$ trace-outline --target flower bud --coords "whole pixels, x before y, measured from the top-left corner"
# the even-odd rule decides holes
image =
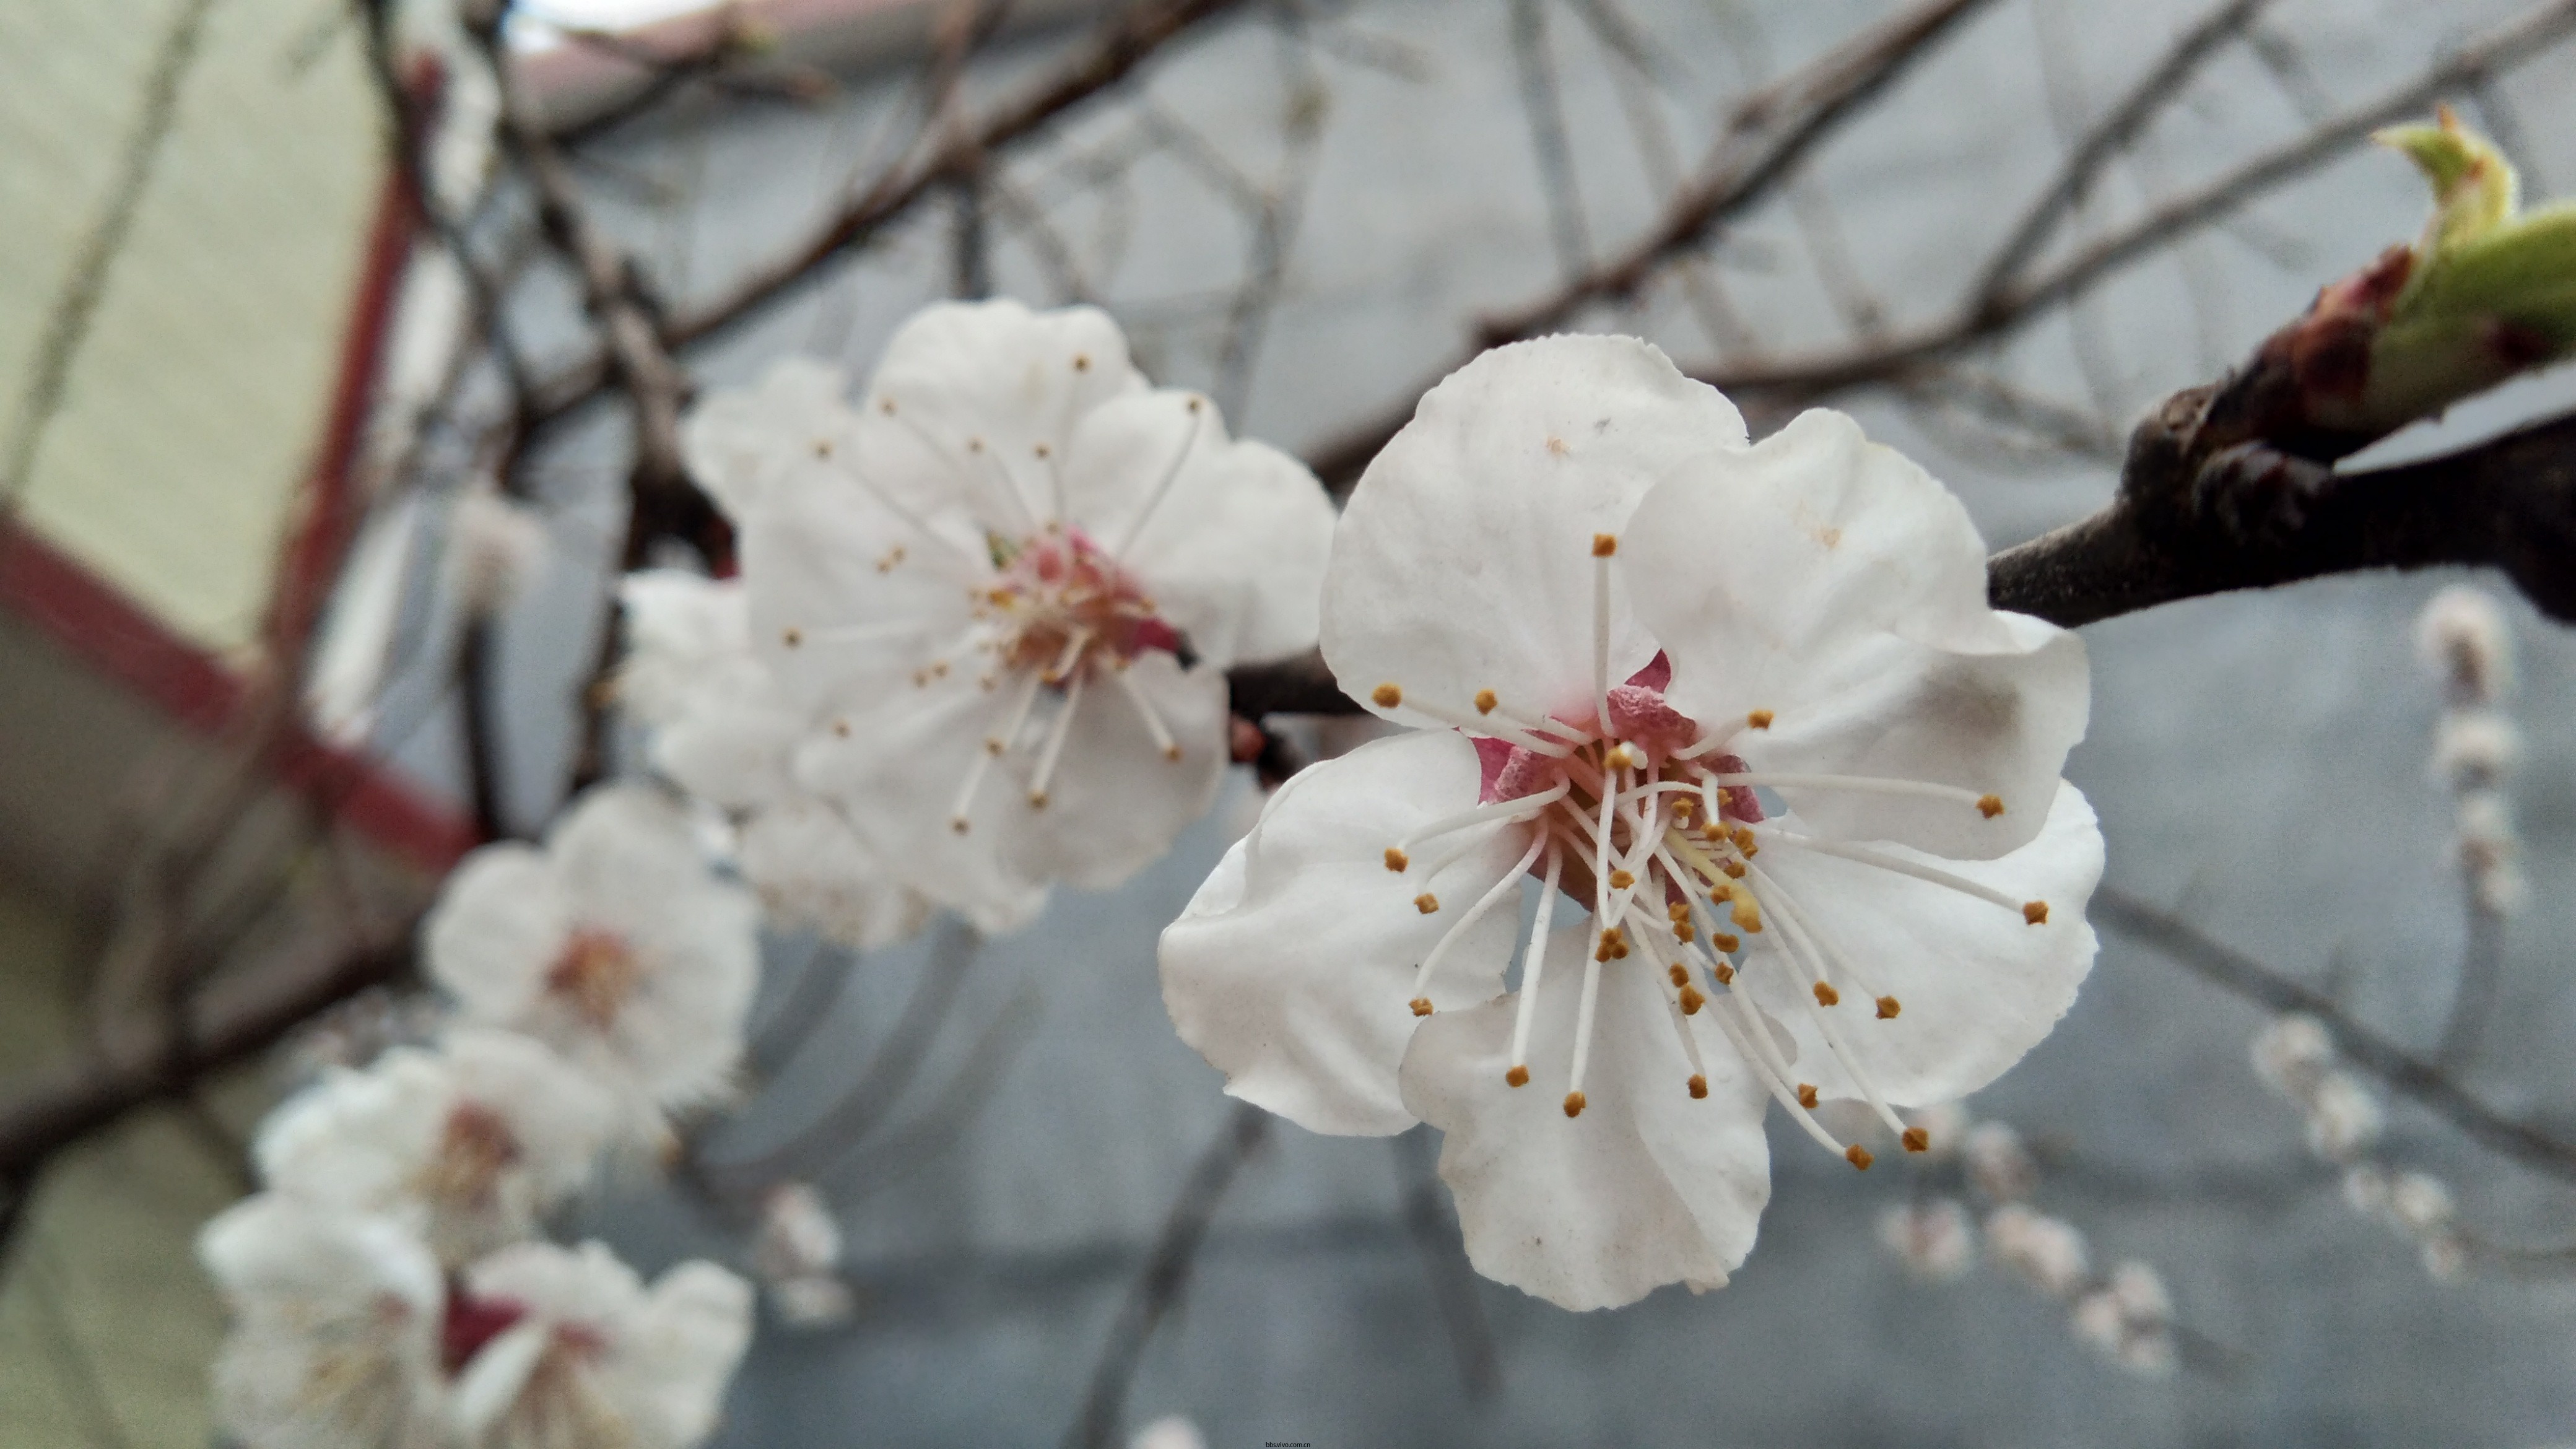
[[[1989,1254],[2000,1266],[2052,1298],[2069,1298],[2083,1285],[2089,1270],[2089,1255],[2082,1233],[2069,1223],[2043,1215],[2017,1203],[2009,1203],[1988,1215],[1985,1226]]]
[[[1945,1197],[1889,1207],[1881,1214],[1878,1227],[1881,1244],[1900,1261],[1910,1275],[1925,1283],[1946,1283],[1961,1277],[1973,1263],[1975,1248],[1973,1227],[1961,1202]]]
[[[2257,1074],[2278,1093],[2294,1101],[2306,1101],[2335,1059],[2331,1036],[2319,1020],[2301,1012],[2279,1017],[2254,1037],[2250,1051]]]
[[[2013,1128],[2001,1122],[1980,1123],[1967,1134],[1961,1148],[1970,1181],[1990,1199],[2008,1204],[2028,1196],[2037,1186],[2038,1168]]]

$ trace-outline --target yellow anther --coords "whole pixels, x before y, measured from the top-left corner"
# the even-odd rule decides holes
[[[985,448],[984,440],[979,437],[969,437],[966,445],[969,452],[973,454],[981,454]]]
[[[1707,1083],[1704,1075],[1695,1073],[1689,1078],[1687,1083],[1689,1094],[1693,1099],[1705,1099],[1708,1091]]]
[[[1746,873],[1746,865],[1742,860],[1730,858],[1720,862],[1720,868],[1730,879],[1741,879]]]
[[[1668,975],[1674,986],[1678,988],[1687,987],[1689,980],[1687,968],[1678,962],[1669,967]]]
[[[1876,999],[1876,1013],[1879,1020],[1893,1019],[1899,1016],[1902,1007],[1897,997],[1891,996],[1881,996]]]
[[[1758,934],[1763,928],[1759,910],[1755,902],[1748,897],[1739,897],[1733,902],[1730,912],[1730,921],[1739,928],[1749,934]]]
[[[1427,997],[1416,997],[1410,1003],[1410,1008],[1413,1014],[1418,1017],[1426,1017],[1432,1014],[1434,1009],[1433,1004]]]
[[[852,731],[849,721],[845,719],[835,719],[832,724],[832,731],[836,737],[845,739],[851,736]]]
[[[1204,399],[1194,396],[1189,398],[1185,406],[1187,412],[1194,415],[1202,410],[1204,403]]]
[[[1620,945],[1623,939],[1620,928],[1613,927],[1602,930],[1599,939],[1599,949],[1606,952]]]
[[[1592,541],[1592,556],[1599,558],[1606,558],[1616,555],[1618,541],[1615,535],[1606,533],[1596,533]]]
[[[1671,813],[1677,822],[1686,823],[1698,808],[1699,803],[1696,797],[1688,795],[1680,795],[1675,798],[1670,807]]]
[[[1029,793],[1028,799],[1031,809],[1044,809],[1048,803],[1049,797],[1047,792],[1042,790],[1034,790]]]
[[[880,400],[879,407],[881,412],[887,415],[893,415],[896,411],[896,403],[890,398]]]
[[[1413,903],[1419,913],[1427,915],[1436,912],[1439,908],[1439,903],[1435,895],[1429,891],[1415,896]]]
[[[1845,1152],[1845,1157],[1857,1170],[1868,1171],[1874,1160],[1874,1156],[1859,1144],[1852,1144]]]
[[[2023,904],[2022,913],[2027,924],[2034,925],[2046,924],[2050,909],[2045,901],[2032,901]]]
[[[1981,796],[1977,802],[1977,807],[1984,817],[1990,819],[2000,816],[2005,812],[2004,803],[1999,795],[1990,793]]]
[[[801,629],[791,626],[782,631],[782,642],[784,646],[792,649],[800,646],[803,640]]]
[[[1563,1102],[1564,1113],[1569,1119],[1578,1117],[1584,1109],[1586,1101],[1583,1093],[1577,1091],[1568,1093]]]
[[[1812,1110],[1820,1104],[1818,1090],[1813,1084],[1799,1083],[1796,1088],[1795,1095],[1800,1107]]]
[[[1175,743],[1164,748],[1163,756],[1168,762],[1179,762],[1183,756],[1183,750],[1179,744]]]
[[[1371,699],[1379,708],[1393,708],[1398,706],[1402,699],[1402,692],[1399,686],[1391,682],[1379,684],[1372,692]]]
[[[1507,1086],[1515,1088],[1526,1086],[1531,1076],[1526,1065],[1514,1065],[1504,1074]]]
[[[1901,1140],[1905,1150],[1911,1153],[1922,1153],[1928,1151],[1930,1140],[1928,1129],[1918,1126],[1907,1128],[1901,1135]]]
[[[1547,452],[1554,456],[1564,456],[1569,452],[1567,443],[1561,437],[1551,436],[1546,441],[1545,445]]]
[[[1715,933],[1712,938],[1712,943],[1721,951],[1730,953],[1740,949],[1741,943],[1739,937],[1726,933]]]
[[[1739,824],[1731,828],[1728,833],[1729,840],[1738,850],[1749,856],[1755,854],[1758,848],[1753,832],[1746,826]]]
[[[964,816],[952,817],[950,824],[953,832],[959,835],[964,835],[970,832],[970,821]]]
[[[1482,689],[1474,697],[1474,704],[1480,715],[1489,714],[1497,707],[1498,697],[1492,689]]]
[[[1677,923],[1687,921],[1689,917],[1689,909],[1687,901],[1676,901],[1668,902],[1667,915],[1670,920]]]
[[[1072,366],[1076,372],[1087,372],[1091,366],[1091,360],[1087,354],[1077,353],[1072,360]]]
[[[1768,730],[1775,718],[1773,711],[1765,709],[1757,709],[1749,712],[1745,718],[1750,728]]]
[[[1624,869],[1614,869],[1609,876],[1609,884],[1613,890],[1627,890],[1635,884],[1634,874]]]
[[[1712,974],[1720,984],[1731,984],[1735,977],[1735,971],[1731,964],[1720,960],[1712,968]]]
[[[1037,458],[1044,459],[1051,456],[1051,446],[1044,442],[1039,442],[1033,445],[1033,453]]]
[[[1694,986],[1684,985],[1679,994],[1679,1006],[1685,1016],[1694,1015],[1705,1002],[1705,998]]]
[[[1677,940],[1686,943],[1691,942],[1695,935],[1695,928],[1691,921],[1685,919],[1674,923],[1673,930]]]
[[[1821,981],[1815,983],[1812,988],[1814,997],[1820,1006],[1830,1007],[1838,1005],[1840,999],[1838,991],[1829,984]]]
[[[831,455],[833,447],[831,440],[827,438],[818,438],[813,441],[812,448],[815,457],[828,459]]]
[[[1629,949],[1623,941],[1611,949],[1610,959],[1624,959],[1630,954]]]
[[[1387,869],[1391,872],[1401,873],[1409,867],[1409,857],[1403,850],[1389,846],[1384,853],[1384,862]]]

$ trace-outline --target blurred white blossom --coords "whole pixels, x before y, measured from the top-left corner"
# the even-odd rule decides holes
[[[1990,1212],[1985,1220],[1985,1238],[1988,1254],[1996,1263],[2051,1298],[2067,1299],[2083,1287],[2088,1278],[2090,1259],[2084,1236],[2072,1224],[2037,1212],[2019,1203],[2008,1203]]]
[[[460,489],[448,512],[444,560],[448,584],[468,614],[484,618],[501,613],[526,594],[547,561],[550,544],[545,522],[533,509],[506,498],[487,481],[477,481]]]
[[[1954,1198],[1939,1197],[1891,1206],[1883,1210],[1877,1223],[1881,1243],[1915,1278],[1938,1284],[1955,1280],[1973,1266],[1976,1254],[1975,1232],[1964,1205]]]
[[[2004,1122],[1990,1121],[1977,1123],[1966,1135],[1961,1150],[1969,1181],[1991,1201],[2010,1204],[2028,1197],[2037,1187],[2039,1170],[2016,1130]]]
[[[2450,585],[2437,592],[2417,617],[2418,657],[2441,684],[2450,703],[2456,707],[2496,704],[2510,692],[2515,672],[2511,632],[2500,605],[2487,591],[2468,585]]]

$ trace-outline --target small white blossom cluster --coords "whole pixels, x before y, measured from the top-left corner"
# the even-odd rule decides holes
[[[2313,1016],[2293,1013],[2276,1019],[2253,1039],[2253,1065],[2266,1084],[2306,1113],[2309,1145],[2320,1158],[2342,1166],[2344,1199],[2357,1211],[2383,1224],[2415,1246],[2425,1270],[2438,1281],[2456,1281],[2468,1268],[2468,1248],[2457,1227],[2452,1196],[2442,1181],[2420,1172],[2396,1172],[2375,1157],[2384,1121],[2376,1098],[2356,1075],[2338,1066],[2330,1032]]]
[[[2433,779],[2453,796],[2454,851],[2477,910],[2499,917],[2515,914],[2527,900],[2528,886],[2519,861],[2519,843],[2504,786],[2521,749],[2520,733],[2503,707],[2515,674],[2512,638],[2502,607],[2485,591],[2459,584],[2436,593],[2417,618],[2419,655],[2444,692],[2445,709],[2439,721],[2430,766]]]
[[[720,1097],[737,1058],[756,965],[756,912],[745,891],[713,875],[695,847],[686,813],[648,789],[617,785],[592,791],[564,816],[545,846],[488,845],[461,863],[423,929],[427,974],[447,995],[446,1019],[426,1044],[390,1046],[365,1065],[327,1065],[261,1127],[254,1153],[264,1190],[206,1225],[199,1252],[236,1319],[214,1371],[217,1409],[227,1431],[255,1449],[555,1445],[568,1449],[683,1449],[704,1440],[749,1334],[750,1288],[712,1263],[681,1264],[649,1287],[600,1243],[569,1248],[538,1237],[545,1216],[594,1181],[605,1158],[648,1156],[668,1141],[667,1113]]]
[[[1928,1156],[1935,1163],[1955,1158],[1969,1186],[1990,1204],[1982,1229],[1985,1254],[1995,1267],[2067,1309],[2075,1336],[2110,1362],[2141,1377],[2166,1378],[2179,1366],[2172,1305],[2160,1275],[2149,1264],[2129,1259],[2098,1275],[2084,1233],[2068,1221],[2040,1212],[2027,1201],[2040,1185],[2039,1165],[2014,1129],[1998,1120],[1970,1124],[1968,1113],[1958,1104],[1945,1104],[1912,1114],[1916,1125],[1952,1149]],[[1879,1219],[1880,1241],[1916,1279],[1929,1283],[1954,1282],[1975,1265],[1979,1238],[1966,1203],[1954,1196],[1936,1193],[1888,1208]]]
[[[841,1229],[822,1193],[809,1182],[787,1181],[773,1185],[763,1197],[759,1227],[752,1249],[752,1267],[764,1285],[772,1308],[782,1322],[798,1328],[826,1328],[847,1321],[855,1308],[851,1289],[838,1275],[844,1246]]]

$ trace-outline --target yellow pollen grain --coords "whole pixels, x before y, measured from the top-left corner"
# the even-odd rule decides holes
[[[1689,978],[1686,967],[1678,962],[1669,967],[1668,974],[1671,981],[1678,988],[1688,986]]]
[[[1920,1153],[1927,1152],[1930,1144],[1928,1129],[1918,1126],[1907,1128],[1901,1135],[1901,1140],[1905,1150],[1911,1153]]]
[[[1564,456],[1568,453],[1568,446],[1562,438],[1551,436],[1546,441],[1546,449],[1551,455]]]
[[[1687,1083],[1689,1094],[1693,1099],[1703,1099],[1707,1096],[1708,1088],[1704,1074],[1692,1074]]]
[[[1730,910],[1730,921],[1748,934],[1758,934],[1762,929],[1761,917],[1755,902],[1748,898],[1739,898],[1734,901]]]
[[[1820,1104],[1818,1090],[1813,1084],[1799,1083],[1796,1088],[1795,1095],[1800,1107],[1812,1110]]]
[[[1867,1171],[1874,1161],[1874,1156],[1859,1144],[1852,1144],[1845,1152],[1845,1158],[1858,1170]]]
[[[1401,873],[1409,867],[1409,858],[1403,850],[1389,846],[1384,853],[1384,864],[1390,872]]]
[[[1419,913],[1427,915],[1436,912],[1439,908],[1439,902],[1434,894],[1427,891],[1418,895],[1413,899],[1413,903]]]
[[[1746,720],[1748,726],[1755,729],[1768,730],[1775,718],[1774,712],[1767,709],[1756,709],[1747,713]]]
[[[1592,556],[1599,558],[1613,557],[1616,553],[1618,541],[1615,535],[1606,533],[1596,533],[1592,541]]]
[[[1379,708],[1395,708],[1402,702],[1402,692],[1399,686],[1391,682],[1379,684],[1372,692],[1371,699]]]
[[[1587,1104],[1583,1093],[1577,1091],[1568,1094],[1563,1101],[1564,1114],[1570,1119],[1579,1117]]]
[[[1695,1015],[1707,999],[1693,986],[1684,985],[1679,994],[1679,1005],[1684,1015]]]
[[[2005,812],[2004,803],[1999,795],[1990,793],[1981,796],[1977,802],[1977,807],[1984,817],[1990,819],[2000,816]]]
[[[1612,871],[1609,877],[1609,884],[1613,890],[1627,890],[1635,884],[1635,876],[1625,869],[1617,869]]]
[[[2033,901],[2023,904],[2022,913],[2026,923],[2032,925],[2040,925],[2048,922],[2049,910],[2046,901]]]
[[[1838,991],[1828,983],[1818,982],[1813,985],[1813,995],[1820,1006],[1830,1007],[1838,1005],[1840,999]]]
[[[1712,942],[1719,950],[1730,953],[1740,949],[1741,943],[1739,938],[1727,933],[1715,933],[1712,938]]]
[[[1530,1075],[1526,1065],[1514,1065],[1505,1073],[1505,1080],[1508,1087],[1517,1088],[1527,1085]]]
[[[1712,966],[1712,974],[1720,984],[1731,984],[1735,977],[1735,971],[1730,963],[1721,961]]]
[[[1901,1004],[1895,996],[1881,996],[1876,999],[1876,1013],[1878,1020],[1896,1019],[1901,1013]]]
[[[1418,1017],[1426,1017],[1432,1014],[1434,1009],[1433,1004],[1427,997],[1416,997],[1410,1003],[1410,1008],[1413,1014]]]
[[[1479,715],[1489,714],[1497,707],[1498,697],[1492,689],[1484,689],[1478,691],[1474,697],[1474,703]]]

